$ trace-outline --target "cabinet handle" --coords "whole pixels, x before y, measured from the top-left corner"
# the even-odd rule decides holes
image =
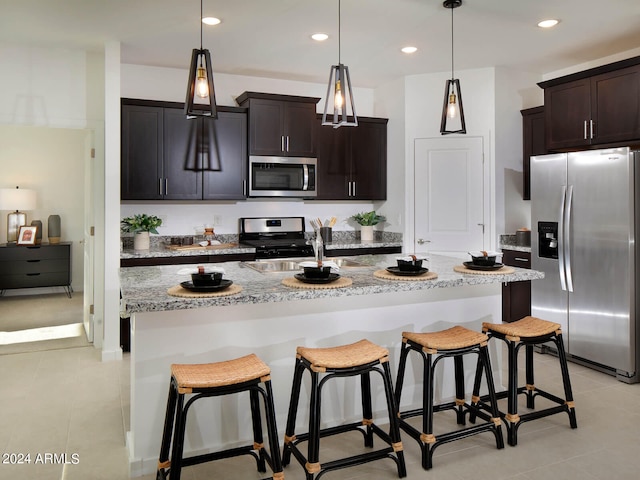
[[[162,186],[162,178],[159,178],[159,195],[163,195]]]
[[[286,139],[286,151],[289,152],[289,151],[290,145],[289,147],[290,142],[290,138],[287,134]]]
[[[587,120],[585,120],[584,123],[584,138],[586,141],[587,137]]]
[[[247,184],[246,180],[243,180],[242,185],[242,187],[243,195],[247,196],[247,187],[246,189]]]
[[[349,180],[348,185],[348,195],[350,198],[351,194],[351,183]]]
[[[355,198],[356,194],[356,181],[351,182],[353,183],[353,195]]]
[[[281,151],[285,152],[285,136],[282,135],[281,138]]]
[[[28,273],[25,275],[30,276],[38,276],[41,274],[39,273]]]
[[[164,190],[164,195],[167,195],[168,193],[168,180],[169,179],[165,178],[164,185],[165,185]]]
[[[26,261],[29,263],[36,263],[42,261],[39,259],[31,259]]]
[[[514,257],[515,262],[516,261],[527,262],[530,261],[526,258],[518,257]]]
[[[593,120],[590,120],[590,138],[593,139],[594,137],[594,124]]]

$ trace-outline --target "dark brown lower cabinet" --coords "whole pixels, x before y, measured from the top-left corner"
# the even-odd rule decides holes
[[[503,283],[502,290],[502,318],[503,322],[513,322],[531,314],[531,281],[518,281],[520,282]],[[531,253],[525,252],[503,249],[503,263],[506,265],[529,269],[531,268]]]

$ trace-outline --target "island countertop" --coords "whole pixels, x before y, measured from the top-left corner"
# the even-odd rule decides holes
[[[138,267],[125,267],[120,269],[121,289],[127,312],[131,313],[138,312],[165,311],[219,306],[266,303],[395,292],[405,292],[483,284],[531,280],[543,278],[544,274],[538,271],[513,267],[514,273],[486,275],[454,272],[454,267],[462,264],[462,260],[451,257],[431,255],[425,265],[439,276],[435,279],[418,281],[387,280],[374,277],[374,272],[396,264],[397,254],[387,255],[366,255],[347,257],[365,265],[361,267],[348,267],[340,270],[341,276],[351,279],[353,284],[346,287],[326,289],[299,289],[286,286],[281,281],[296,272],[261,273],[252,269],[242,262],[227,262],[218,265],[225,269],[224,278],[231,280],[242,287],[242,291],[234,295],[206,298],[187,298],[171,296],[167,293],[168,289],[190,279],[189,274],[179,274],[190,265],[177,265]]]

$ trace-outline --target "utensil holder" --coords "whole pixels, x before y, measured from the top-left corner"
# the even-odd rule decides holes
[[[324,243],[331,243],[332,241],[332,228],[330,227],[321,227],[320,230],[320,234]]]

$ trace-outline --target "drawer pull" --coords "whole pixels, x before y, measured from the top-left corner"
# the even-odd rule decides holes
[[[38,276],[41,274],[39,273],[28,273],[25,275],[30,276]]]
[[[515,257],[514,260],[517,261],[528,262],[529,260],[529,259],[521,257]]]
[[[30,259],[32,260],[27,260],[28,263],[36,263],[42,261],[39,259]]]

